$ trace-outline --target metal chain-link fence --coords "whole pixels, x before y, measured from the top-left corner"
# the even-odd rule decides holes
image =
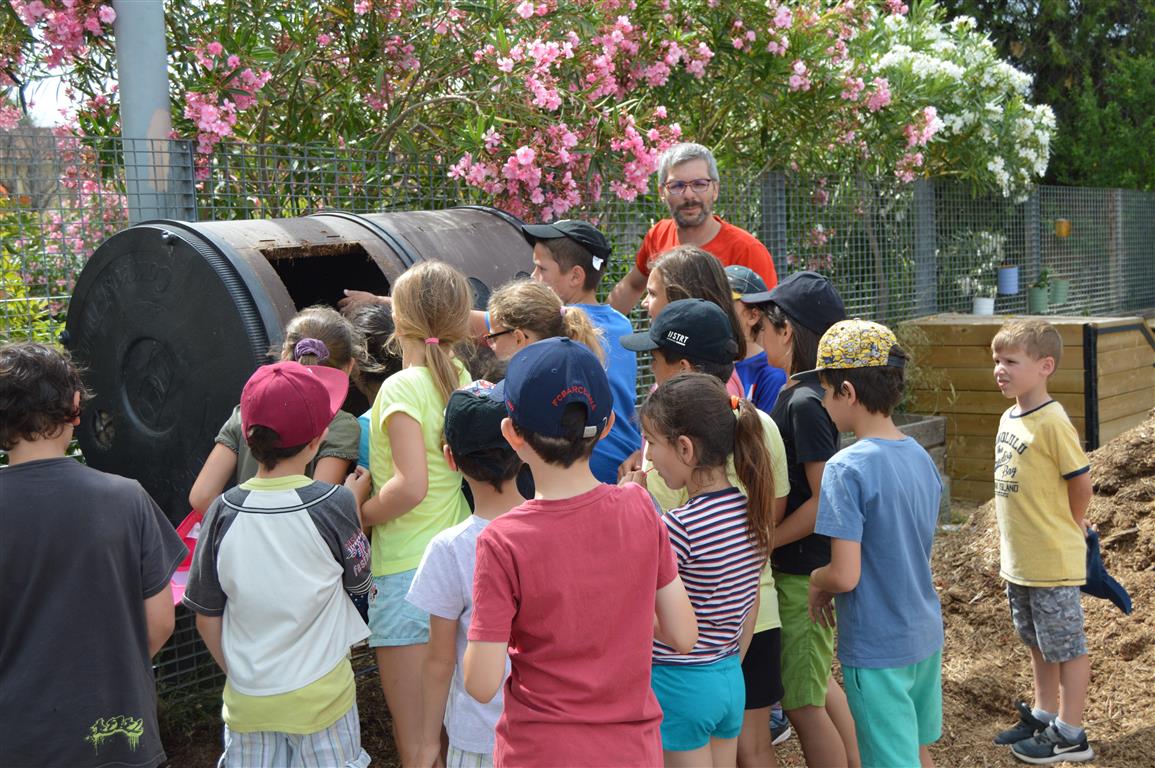
[[[940,311],[970,312],[974,296],[994,296],[1001,266],[1018,267],[1017,292],[996,296],[997,312],[1026,312],[1028,287],[1046,274],[1047,282],[1068,281],[1048,313],[1105,315],[1132,314],[1155,308],[1155,194],[1125,190],[1038,187],[1025,202],[975,195],[966,187],[946,180],[909,183],[868,177],[816,178],[734,169],[723,174],[717,213],[755,234],[772,250],[780,276],[809,268],[829,275],[844,296],[849,313],[890,323]],[[211,158],[197,158],[190,142],[57,137],[50,130],[24,129],[0,134],[0,339],[54,339],[61,329],[76,277],[103,238],[144,219],[231,220],[298,216],[329,208],[358,213],[392,210],[437,209],[490,201],[448,176],[450,158],[402,156],[344,148],[221,144]],[[637,201],[616,200],[608,189],[596,205],[570,214],[596,220],[616,248],[602,287],[603,295],[628,271],[645,231],[668,212],[654,194]],[[180,609],[176,634],[158,658],[158,681],[164,693],[219,683],[220,677],[196,635],[192,614]],[[647,392],[651,379],[643,365],[638,392]],[[639,310],[634,310],[634,325],[645,324]]]

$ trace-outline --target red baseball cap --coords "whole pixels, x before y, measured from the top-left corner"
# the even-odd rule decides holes
[[[244,386],[240,406],[243,433],[247,436],[252,426],[263,426],[276,432],[279,436],[276,447],[292,447],[305,445],[323,433],[344,401],[348,390],[349,378],[343,371],[323,365],[305,366],[292,360],[259,367]]]

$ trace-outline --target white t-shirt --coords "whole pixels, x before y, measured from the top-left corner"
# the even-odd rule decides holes
[[[410,586],[407,599],[411,604],[433,615],[458,622],[456,641],[457,661],[447,702],[444,723],[452,746],[463,751],[487,754],[493,753],[495,728],[503,707],[502,690],[487,704],[480,704],[465,691],[463,677],[463,660],[468,640],[467,635],[473,611],[472,593],[477,539],[489,521],[471,514],[468,519],[437,534],[428,546]],[[510,672],[507,658],[506,677]]]

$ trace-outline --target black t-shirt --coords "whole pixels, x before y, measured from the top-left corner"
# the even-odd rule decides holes
[[[790,485],[785,514],[790,515],[812,496],[803,465],[808,462],[826,462],[838,450],[839,433],[822,404],[823,393],[820,385],[812,383],[799,383],[792,387],[781,389],[771,415],[778,427],[785,447]],[[830,543],[828,537],[812,533],[801,540],[776,548],[771,555],[772,567],[788,574],[807,575],[814,569],[828,564],[830,560]]]
[[[149,656],[144,601],[162,591],[187,551],[164,514],[136,481],[96,471],[68,457],[27,462],[0,469],[0,675],[0,766],[66,766],[84,768],[120,766],[155,766],[165,760],[157,725],[155,681]]]

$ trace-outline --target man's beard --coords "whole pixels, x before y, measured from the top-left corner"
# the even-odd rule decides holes
[[[710,219],[711,211],[705,202],[699,201],[693,205],[697,206],[696,210],[687,213],[683,208],[684,203],[675,208],[671,206],[671,214],[677,225],[681,228],[692,228],[700,226]]]

